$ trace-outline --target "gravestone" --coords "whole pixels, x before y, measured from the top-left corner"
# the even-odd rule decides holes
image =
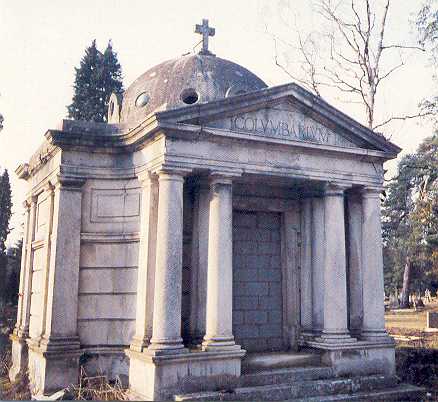
[[[432,312],[428,311],[427,314],[427,324],[426,329],[429,330],[437,330],[438,332],[438,312]]]

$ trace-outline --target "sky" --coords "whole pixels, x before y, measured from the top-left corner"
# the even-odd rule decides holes
[[[66,107],[71,101],[73,91],[74,67],[78,66],[85,49],[96,38],[99,49],[103,50],[110,39],[122,65],[125,88],[147,69],[163,61],[192,51],[201,38],[194,33],[194,26],[206,17],[217,33],[210,41],[210,47],[215,54],[244,66],[262,78],[270,86],[291,82],[291,78],[275,65],[272,33],[287,38],[295,34],[287,25],[287,12],[291,11],[303,30],[311,30],[321,22],[308,0],[196,0],[174,1],[105,0],[49,1],[0,0],[0,112],[5,117],[4,128],[0,133],[0,169],[8,168],[11,178],[14,204],[11,225],[14,229],[8,240],[10,245],[19,238],[22,219],[22,205],[26,192],[25,182],[18,180],[13,172],[19,164],[27,161],[42,141],[44,133],[50,128],[55,128],[61,119],[66,118]],[[382,116],[416,112],[418,103],[424,98],[433,94],[436,87],[432,79],[432,72],[427,55],[416,52],[406,55],[406,66],[396,74],[390,84],[383,87],[379,107]],[[388,20],[388,39],[407,44],[416,43],[415,30],[411,23],[423,0],[393,0]],[[414,151],[423,138],[433,133],[431,123],[409,121],[392,125],[384,131],[405,153]],[[363,117],[355,105],[334,101],[335,106],[359,120]],[[391,172],[395,171],[396,163],[392,162],[387,166]],[[376,5],[382,4],[382,0],[373,0]]]

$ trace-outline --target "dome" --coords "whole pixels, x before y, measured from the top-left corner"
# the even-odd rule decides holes
[[[165,110],[174,109],[188,105],[208,102],[261,89],[267,86],[262,80],[245,68],[237,64],[210,54],[186,55],[180,58],[166,61],[150,69],[134,81],[125,92],[122,99],[120,114],[116,112],[117,116],[111,117],[115,108],[110,99],[109,112],[109,122],[116,122],[114,117],[122,123],[139,122],[156,109]],[[114,96],[113,101],[119,106],[120,104]]]

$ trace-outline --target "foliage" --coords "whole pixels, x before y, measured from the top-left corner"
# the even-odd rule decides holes
[[[23,241],[19,240],[16,245],[8,249],[7,270],[8,274],[6,280],[6,288],[4,293],[4,297],[5,301],[10,303],[16,305],[18,301],[19,283],[20,272],[21,266],[21,262]]]
[[[420,36],[419,43],[423,46],[430,52],[432,64],[435,67],[438,61],[438,2],[435,0],[429,0],[424,3],[417,16],[416,24]],[[424,100],[421,105],[424,111],[435,116],[438,116],[438,96],[435,96]],[[437,79],[436,72],[434,74],[434,78]]]
[[[85,51],[85,54],[80,63],[79,68],[75,68],[76,76],[75,74],[74,92],[72,104],[67,106],[68,112],[68,117],[78,120],[82,120],[100,122],[106,121],[108,103],[112,92],[119,93],[123,92],[122,74],[121,67],[118,61],[117,56],[112,47],[111,41],[109,41],[106,49],[103,54],[97,49],[95,39],[92,43]]]
[[[423,140],[416,153],[404,156],[398,164],[398,174],[387,186],[387,196],[383,205],[383,228],[384,250],[385,284],[388,290],[401,287],[404,273],[409,269],[411,277],[410,279],[414,289],[438,288],[438,227],[438,135]]]

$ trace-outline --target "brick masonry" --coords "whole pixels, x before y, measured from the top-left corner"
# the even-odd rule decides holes
[[[265,212],[251,212],[235,211],[233,217],[233,332],[237,343],[249,352],[264,351],[277,351],[283,349],[282,326],[282,298],[281,243],[280,239],[281,221],[281,215],[277,213]]]

